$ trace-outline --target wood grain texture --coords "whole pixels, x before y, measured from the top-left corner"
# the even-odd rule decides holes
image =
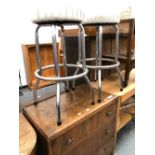
[[[114,138],[115,137],[112,138],[103,146],[99,148],[95,154],[96,155],[113,155],[114,145],[115,145],[114,142],[115,141]]]
[[[120,121],[120,122],[118,126],[117,127],[117,132],[127,124],[132,118],[131,114],[129,114],[123,111],[123,110],[124,109],[120,110],[120,115],[119,113]],[[135,107],[133,106],[128,108],[127,108],[129,112],[134,113],[135,113]]]
[[[35,155],[35,150],[37,138],[35,130],[33,128],[26,118],[24,116],[21,112],[19,115],[19,155]]]
[[[26,75],[28,84],[28,87],[32,90],[36,81],[36,76],[35,78],[34,72],[35,72],[37,68],[36,55],[36,51],[35,44],[25,44],[27,45],[22,45],[23,54],[24,58],[25,67],[26,71]],[[40,50],[41,66],[44,66],[54,64],[53,49],[53,47],[51,43],[46,43],[44,44],[40,44]],[[52,68],[48,69],[47,69],[42,72],[42,75],[46,77],[51,77],[55,76],[55,72],[54,69],[50,69]],[[40,80],[39,88],[47,86],[56,82],[54,81],[46,81]],[[60,61],[60,49],[59,44],[57,44],[58,55],[59,63]]]
[[[129,82],[128,86],[123,89],[123,91],[120,91],[120,85],[119,80],[117,74],[113,74],[110,78],[111,79],[106,79],[102,81],[102,90],[103,90],[108,93],[115,95],[119,97],[120,102],[123,102],[127,100],[127,99],[135,94],[135,80],[134,82],[133,78],[129,78]],[[98,86],[97,82],[92,82],[92,86],[95,88],[98,88]],[[121,74],[124,74],[124,71],[122,71]]]
[[[130,76],[129,77],[128,86],[123,89],[123,91],[120,91],[120,87],[119,80],[117,74],[113,74],[110,79],[106,79],[102,81],[102,90],[103,90],[108,93],[115,95],[119,97],[118,110],[117,115],[118,113],[117,120],[117,128],[121,128],[129,122],[132,119],[129,115],[128,119],[123,119],[123,115],[122,117],[121,115],[122,118],[120,118],[120,108],[121,104],[126,101],[132,96],[135,95],[135,81],[133,77],[136,75],[134,74]],[[92,85],[94,88],[98,88],[98,86],[97,82],[92,82]],[[124,74],[124,71],[122,71],[121,74]],[[122,122],[120,121],[123,120],[124,121]],[[126,120],[126,121],[125,123],[124,120]]]
[[[42,153],[49,155],[79,155],[79,150],[81,155],[93,155],[92,153],[96,152],[99,147],[103,146],[105,142],[109,140],[111,137],[115,136],[116,127],[116,123],[117,103],[118,99],[116,96],[103,92],[103,100],[100,104],[96,102],[95,106],[90,104],[90,95],[89,90],[87,85],[84,84],[76,87],[75,91],[71,91],[67,93],[63,93],[61,96],[62,120],[62,125],[57,127],[56,120],[55,97],[41,102],[37,105],[32,105],[24,109],[24,113],[31,122],[35,128],[37,132],[41,146],[45,147],[40,148]],[[97,101],[97,91],[95,88],[95,101]],[[110,99],[106,98],[110,96]]]
[[[104,107],[108,106],[110,102],[114,102],[118,99],[116,98],[118,97],[112,96],[110,100],[104,101],[104,104],[97,104],[97,89],[93,89],[95,90],[95,97],[96,103],[95,105],[91,105],[90,100],[90,96],[89,89],[87,85],[83,84],[83,85],[76,87],[75,91],[69,91],[71,92],[61,94],[61,104],[62,120],[62,124],[61,126],[57,126],[56,122],[57,122],[56,116],[56,112],[55,101],[56,101],[55,97],[51,98],[37,104],[38,105],[33,105],[29,106],[24,109],[24,113],[29,119],[29,115],[31,117],[30,120],[35,121],[34,124],[44,134],[46,138],[51,139],[65,132],[65,129],[68,129],[74,126],[83,120],[88,119],[86,118],[92,115],[92,113],[93,113],[98,111]],[[107,93],[103,93],[103,99],[107,99],[105,98],[111,95]],[[86,109],[90,109],[87,112]]]

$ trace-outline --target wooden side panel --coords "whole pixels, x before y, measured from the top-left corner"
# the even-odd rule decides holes
[[[36,78],[34,74],[35,70],[37,69],[36,54],[35,44],[30,44],[32,45],[22,45],[22,47],[24,58],[25,65],[26,71],[26,73],[28,85],[32,90],[36,81]],[[41,66],[45,66],[49,65],[54,64],[54,60],[53,51],[52,45],[49,43],[45,43],[47,44],[40,44],[40,52]],[[54,68],[49,68],[51,69],[47,69],[42,72],[42,75],[46,77],[51,77],[55,76]],[[45,81],[41,80],[38,88],[46,86],[50,84],[54,84],[56,82],[54,81]],[[57,45],[58,53],[58,58],[60,63],[60,48],[58,43]]]

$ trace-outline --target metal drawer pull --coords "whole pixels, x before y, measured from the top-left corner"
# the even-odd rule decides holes
[[[108,153],[110,152],[110,148],[105,148],[105,152]]]
[[[108,134],[112,133],[112,131],[113,130],[109,129],[105,132]]]
[[[68,145],[72,143],[73,142],[72,138],[67,138],[65,142],[65,145]]]
[[[113,113],[113,111],[109,111],[108,113],[107,111],[107,116],[111,116]]]

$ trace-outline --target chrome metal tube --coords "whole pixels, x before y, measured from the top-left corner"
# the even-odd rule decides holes
[[[54,24],[52,27],[52,38],[53,48],[54,58],[55,70],[55,74],[56,78],[59,78],[60,77],[59,64],[58,59],[58,55],[56,43],[57,43],[56,40],[56,27]],[[57,116],[57,125],[61,125],[61,114],[60,110],[61,112],[60,105],[60,82],[58,81],[56,81],[57,88],[56,95],[56,102]]]
[[[77,63],[81,63],[82,58],[81,57],[82,50],[81,47],[81,31],[79,31],[78,38],[78,59]],[[72,83],[72,89],[75,89],[75,80],[73,80]],[[77,75],[79,71],[79,68],[77,68],[74,73],[74,75]]]
[[[60,105],[61,101],[59,100],[61,100],[60,93],[60,82],[57,82],[56,87],[57,85],[56,90],[56,105],[57,119],[57,124],[59,127],[62,123],[61,118],[61,109]]]
[[[80,23],[79,27],[80,27],[81,40],[82,48],[82,58],[83,70],[84,72],[87,68],[86,67],[86,63],[85,58],[86,60],[85,49],[85,32],[83,27]],[[91,98],[91,104],[94,105],[95,103],[94,96],[94,92],[89,79],[86,74],[84,77],[86,82],[87,82],[88,85],[90,90]]]
[[[61,25],[61,34],[62,44],[60,45],[62,45],[61,49],[62,47],[64,61],[64,68],[65,76],[67,76],[68,75],[67,62],[66,50],[65,39],[64,31],[64,27],[65,26]],[[65,82],[66,86],[66,90],[69,91],[69,81],[67,81]]]
[[[115,47],[115,51],[116,49],[115,54],[115,61],[117,62],[118,61],[119,47],[119,28],[117,24],[115,26],[116,32],[116,36],[115,40],[116,38]]]
[[[97,29],[98,43],[96,46],[98,46],[98,65],[101,66],[102,62],[101,63],[102,53],[102,26],[99,26]],[[102,87],[101,89],[102,86],[101,81],[102,83],[101,76],[101,69],[98,69],[98,102],[101,102],[102,98],[102,89],[101,91]]]
[[[57,77],[46,77],[39,75],[39,70],[36,70],[35,72],[35,76],[40,79],[42,80],[46,80],[49,81],[51,80],[54,81],[52,80],[57,81],[63,81],[77,79],[85,76],[86,74],[87,76],[88,71],[87,67],[82,73],[76,75],[64,77],[59,77],[61,76]],[[50,68],[54,68],[54,65],[48,65],[50,66],[46,66],[42,67],[42,70]],[[71,65],[67,64],[67,66],[73,67],[77,67],[81,68],[81,66],[70,64]],[[59,66],[63,66],[63,64],[59,64]]]
[[[116,33],[116,42],[115,47],[116,53],[115,58],[115,62],[118,62],[119,46],[119,28],[117,24],[115,25]],[[123,80],[119,67],[118,66],[116,67],[119,78],[120,84],[120,91],[123,91]]]
[[[40,55],[39,40],[39,33],[38,35],[39,31],[39,30],[41,26],[38,25],[35,31],[35,37],[36,51],[36,56],[37,60],[36,58],[37,66],[38,70],[39,68],[39,74],[42,75],[42,71],[41,64]],[[37,80],[34,86],[33,93],[34,104],[37,104],[38,101],[37,96],[37,90],[40,80],[41,79],[37,79]]]
[[[34,102],[33,100],[34,104],[36,104],[38,103],[37,93],[37,89],[40,81],[41,80],[37,78],[37,80],[34,86],[33,92],[33,96]]]

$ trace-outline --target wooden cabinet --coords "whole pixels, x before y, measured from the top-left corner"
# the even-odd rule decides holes
[[[90,95],[88,86],[84,84],[76,87],[75,91],[71,91],[67,93],[66,92],[61,95],[62,103],[62,125],[57,127],[56,120],[55,97],[39,103],[37,106],[33,105],[29,106],[24,109],[24,113],[31,122],[35,128],[38,136],[38,143],[37,150],[39,154],[54,155],[97,155],[95,154],[102,155],[111,155],[114,150],[115,142],[116,126],[118,99],[116,96],[103,92],[103,102],[97,104],[97,89],[93,89],[95,90],[96,105],[91,105],[90,100]]]
[[[35,44],[28,44],[26,45],[22,45],[22,47],[24,58],[26,73],[27,81],[29,89],[30,87],[32,90],[36,81],[36,77],[35,77],[34,73],[37,68],[36,57],[36,53]],[[54,64],[53,52],[53,48],[51,43],[47,43],[45,44],[40,44],[40,52],[41,62],[41,66],[45,66],[47,65]],[[55,75],[54,70],[54,69],[49,68],[51,69],[47,69],[42,72],[43,76],[47,76],[51,77]],[[45,81],[41,80],[39,86],[39,88],[42,87],[55,83],[55,81]],[[59,58],[59,62],[61,61],[60,52],[59,44],[57,44],[58,54]]]

